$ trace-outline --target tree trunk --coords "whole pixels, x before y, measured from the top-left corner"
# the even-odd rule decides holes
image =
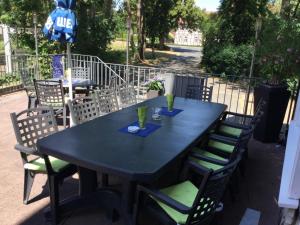
[[[112,9],[113,1],[111,0],[105,0],[104,3],[104,13],[106,18],[110,18],[112,15]]]
[[[160,50],[164,50],[165,48],[165,37],[162,35],[160,35],[159,38],[159,48]]]
[[[281,7],[280,14],[283,18],[288,19],[290,14],[290,0],[282,0],[281,5]]]
[[[134,55],[136,50],[135,47],[133,31],[132,24],[132,16],[131,5],[130,0],[126,0],[126,7],[128,18],[128,22],[127,20],[128,24],[126,24],[130,27],[128,27],[129,37],[130,42],[131,54],[129,51],[129,55],[133,55]],[[129,63],[131,63],[131,57],[129,56]]]
[[[144,21],[143,8],[143,0],[138,0],[137,5],[137,25],[138,43],[138,60],[143,61],[144,59],[144,53],[145,35]]]

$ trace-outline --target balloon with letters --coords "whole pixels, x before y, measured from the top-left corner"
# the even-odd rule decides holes
[[[51,12],[43,29],[43,33],[51,40],[63,42],[67,42],[72,43],[75,41],[76,37],[76,32],[78,25],[75,13],[71,10],[75,8],[76,4],[76,0],[53,0],[55,1],[56,9]]]

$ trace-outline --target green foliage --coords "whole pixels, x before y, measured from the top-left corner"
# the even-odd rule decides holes
[[[19,82],[20,80],[20,79],[19,75],[18,75],[14,73],[8,73],[0,75],[0,86],[9,86],[11,84],[15,84]]]
[[[158,91],[160,92],[164,90],[164,85],[163,87],[162,81],[158,80],[154,79],[156,80],[150,81],[147,85],[147,91],[153,90]]]
[[[77,14],[79,24],[77,41],[74,46],[74,51],[77,53],[86,54],[101,55],[106,50],[107,46],[114,36],[115,26],[115,21],[113,17],[113,0],[77,0],[76,14]],[[46,21],[49,13],[55,8],[54,1],[34,0],[26,0],[18,1],[2,0],[0,3],[0,23],[8,24],[10,26],[17,29],[17,33],[13,36],[13,40],[18,44],[17,48],[27,49],[27,51],[32,53],[35,47],[34,42],[34,35],[24,28],[33,28],[33,15],[36,11],[37,17],[37,22],[40,28],[42,27]],[[53,44],[40,34],[39,38],[39,42],[44,42],[39,45],[39,52],[47,52],[47,54],[62,53],[65,48],[64,44]]]
[[[250,42],[255,35],[255,23],[257,18],[266,14],[267,10],[266,6],[268,1],[269,0],[238,0],[234,1],[228,0],[223,0],[220,7],[220,26],[219,31],[222,35],[220,39],[221,42],[229,43],[237,45],[242,44],[246,44]]]
[[[296,18],[291,18],[286,20],[277,15],[271,15],[263,21],[263,25],[262,30],[260,37],[260,44],[258,50],[258,61],[259,71],[260,75],[264,77],[274,83],[278,83],[291,77],[300,77],[300,20]]]
[[[172,27],[175,29],[179,28],[178,27],[178,22],[182,26],[189,29],[194,30],[200,29],[202,27],[204,18],[204,12],[199,8],[195,5],[195,1],[193,0],[184,0],[186,1],[178,0],[174,0],[175,4],[175,5],[170,12],[170,15],[172,19]]]
[[[205,53],[203,58],[203,62],[206,66],[208,72],[217,73],[215,74],[236,75],[234,76],[248,75],[249,70],[251,61],[252,50],[251,46],[247,45],[242,45],[238,46],[232,45],[222,46],[216,47],[212,49],[207,49]]]

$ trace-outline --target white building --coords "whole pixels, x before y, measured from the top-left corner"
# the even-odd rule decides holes
[[[202,35],[200,31],[191,31],[187,29],[184,29],[180,28],[176,31],[175,36],[174,43],[180,45],[187,45],[196,46],[200,46],[202,42]]]

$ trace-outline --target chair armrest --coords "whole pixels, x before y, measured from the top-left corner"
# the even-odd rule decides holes
[[[215,164],[224,166],[228,164],[229,161],[226,158],[225,160],[227,161],[224,161],[220,160],[205,156],[195,153],[192,153],[191,156],[197,159],[203,160],[207,162]]]
[[[143,192],[153,197],[161,202],[178,211],[184,214],[188,214],[191,209],[191,208],[186,206],[164,194],[158,190],[153,189],[144,187],[139,185],[137,188],[138,192]]]
[[[252,128],[250,127],[252,126],[240,124],[227,121],[223,121],[222,120],[221,125],[225,125],[231,127],[240,129],[244,130]]]
[[[221,142],[225,144],[234,145],[236,145],[238,141],[238,139],[233,138],[219,135],[215,134],[211,134],[209,137],[209,139],[214,140]]]
[[[222,117],[222,120],[225,120],[227,117],[227,115],[238,116],[238,117],[249,118],[253,118],[253,116],[241,114],[240,113],[236,113],[227,111],[225,112],[224,113]]]
[[[33,148],[28,147],[20,145],[21,144],[16,144],[15,147],[15,149],[19,151],[24,153],[34,155],[38,155],[39,157],[39,154],[37,150]]]

